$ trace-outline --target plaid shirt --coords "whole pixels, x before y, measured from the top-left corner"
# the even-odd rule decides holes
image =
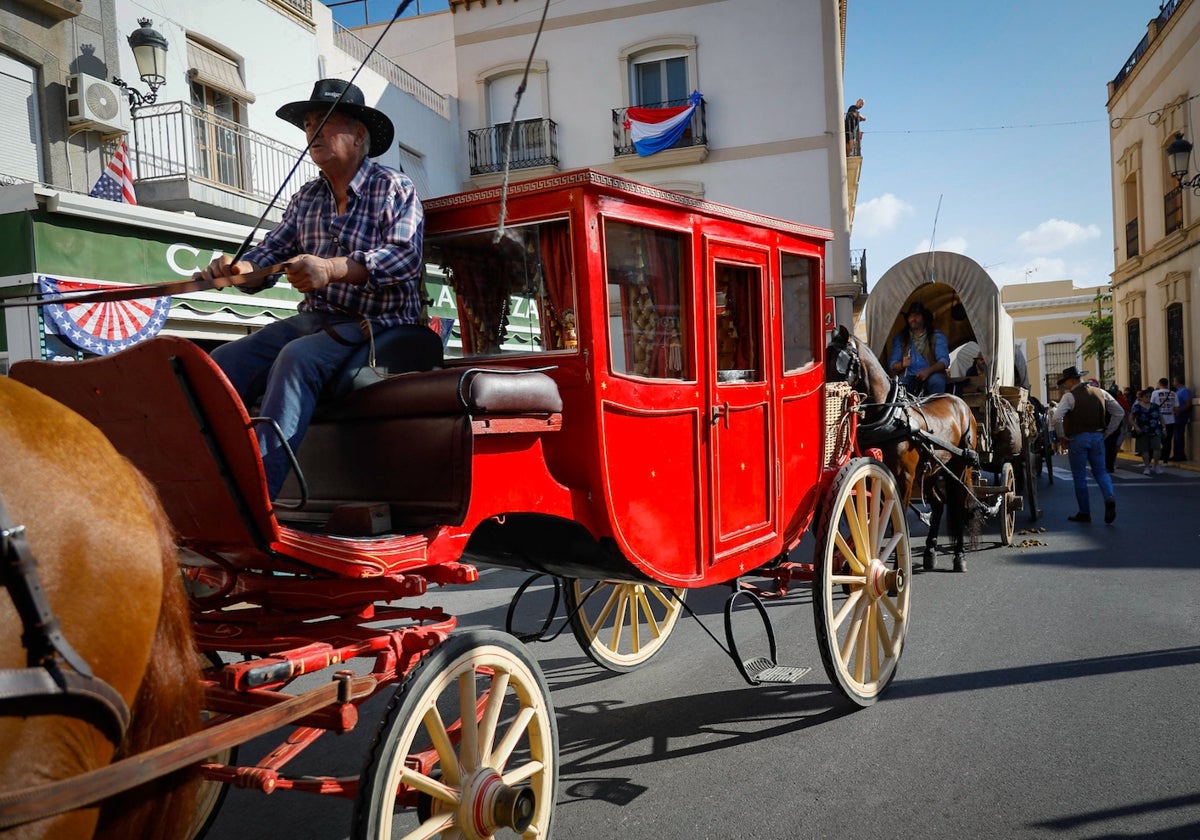
[[[349,184],[347,213],[337,217],[336,202],[324,174],[304,185],[292,198],[279,225],[267,233],[262,244],[248,250],[243,257],[258,266],[275,264],[305,253],[321,257],[345,256],[367,267],[368,277],[364,284],[333,283],[318,291],[307,293],[299,307],[302,311],[348,312],[366,317],[379,327],[418,322],[422,307],[419,281],[423,272],[422,249],[424,221],[423,210],[409,177],[366,159]],[[276,276],[259,288],[273,286]],[[252,293],[260,289],[244,289]]]

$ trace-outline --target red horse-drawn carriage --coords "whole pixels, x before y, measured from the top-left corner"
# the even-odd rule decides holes
[[[785,592],[792,580],[812,580],[815,623],[825,668],[838,692],[858,706],[873,702],[895,674],[910,616],[908,534],[893,478],[880,462],[857,451],[851,391],[826,381],[823,347],[834,318],[824,287],[826,231],[745,212],[590,171],[426,201],[426,282],[450,289],[457,311],[454,329],[410,334],[398,340],[435,344],[426,371],[389,371],[384,343],[372,348],[373,368],[345,378],[340,398],[322,407],[295,457],[297,469],[274,506],[266,496],[253,418],[203,351],[183,339],[157,338],[110,357],[73,364],[34,362],[15,364],[11,376],[61,401],[96,425],[154,483],[183,550],[197,642],[209,659],[201,676],[210,730],[261,719],[252,735],[298,720],[288,740],[256,767],[210,759],[203,767],[209,781],[265,790],[293,789],[355,798],[354,837],[428,837],[454,828],[467,838],[550,835],[557,772],[555,716],[537,663],[515,638],[495,632],[457,633],[453,616],[419,602],[429,585],[472,583],[479,562],[528,570],[565,579],[569,615],[589,656],[610,668],[630,668],[654,654],[679,614],[686,589],[729,582],[742,597]],[[285,763],[323,734],[348,730],[364,699],[394,685],[396,693],[356,779],[287,775]],[[298,677],[326,668],[338,685],[303,703],[287,691]],[[790,670],[774,665],[773,656],[737,665],[751,682],[787,681]],[[816,545],[812,563],[793,563],[788,556],[811,526]],[[230,729],[212,748],[249,738]],[[765,578],[773,587],[738,586],[746,576]]]

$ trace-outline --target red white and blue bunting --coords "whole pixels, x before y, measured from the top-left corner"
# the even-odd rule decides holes
[[[108,355],[125,349],[137,342],[152,337],[161,331],[166,322],[171,302],[170,295],[158,298],[97,303],[56,304],[48,302],[43,305],[43,311],[62,337],[75,346],[87,352],[99,355]],[[123,288],[125,284],[61,279],[39,275],[39,287],[44,296],[52,297],[63,294],[110,288]]]
[[[647,108],[632,106],[626,109],[626,119],[623,126],[629,131],[632,142],[639,156],[647,156],[670,147],[679,140],[690,124],[692,116],[703,99],[698,91],[693,91],[686,106],[663,108]]]

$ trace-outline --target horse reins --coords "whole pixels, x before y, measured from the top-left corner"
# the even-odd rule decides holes
[[[24,627],[22,643],[27,653],[27,667],[18,669],[0,669],[0,715],[64,714],[96,722],[115,745],[119,745],[129,724],[130,712],[123,698],[105,681],[95,676],[86,662],[69,643],[51,609],[37,572],[37,563],[25,538],[25,526],[13,524],[0,496],[0,574]],[[59,708],[63,704],[44,701],[56,699],[78,701]]]

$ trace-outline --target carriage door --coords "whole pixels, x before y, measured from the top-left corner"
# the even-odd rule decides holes
[[[710,393],[714,394],[709,409],[710,431],[709,439],[715,562],[742,548],[772,536],[776,477],[770,466],[774,461],[769,367],[764,332],[767,253],[709,241],[707,252],[710,342]]]

